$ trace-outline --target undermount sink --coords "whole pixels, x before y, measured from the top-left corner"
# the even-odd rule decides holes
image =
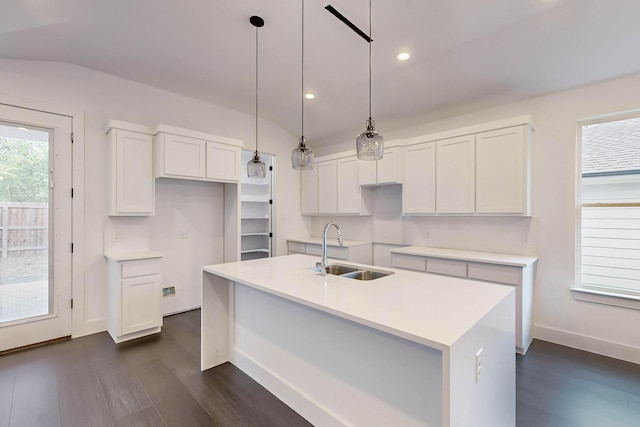
[[[338,275],[342,275],[346,273],[350,273],[357,272],[358,268],[343,265],[339,264],[333,264],[326,266],[326,270],[327,274]]]
[[[392,272],[388,272],[368,270],[360,270],[355,272],[343,274],[342,277],[346,277],[351,278],[358,280],[372,280],[383,277],[393,274]]]
[[[326,267],[327,274],[337,275],[342,277],[355,279],[358,280],[372,280],[387,276],[393,274],[393,272],[363,269],[355,267],[338,264],[331,264]]]

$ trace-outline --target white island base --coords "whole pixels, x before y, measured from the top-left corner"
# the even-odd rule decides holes
[[[368,282],[334,276],[323,277],[309,270],[317,258],[303,255],[281,257],[203,267],[202,295],[202,371],[226,362],[233,363],[314,425],[321,426],[511,426],[515,426],[514,292],[507,287],[452,278],[395,270],[395,274]],[[477,363],[481,373],[476,377]]]

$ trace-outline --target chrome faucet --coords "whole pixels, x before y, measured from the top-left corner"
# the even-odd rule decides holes
[[[326,224],[323,230],[322,239],[322,257],[321,262],[316,262],[316,267],[320,269],[321,275],[327,275],[327,242],[326,244],[327,239],[327,235],[328,229],[332,226],[336,227],[338,237],[338,241],[341,247],[343,246],[342,240],[341,231],[339,227],[335,222],[331,221]]]

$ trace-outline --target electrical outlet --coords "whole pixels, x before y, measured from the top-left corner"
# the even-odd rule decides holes
[[[429,230],[425,230],[425,233],[424,231],[425,238],[429,238],[430,237],[430,233]]]
[[[475,383],[478,385],[482,370],[483,358],[483,350],[481,347],[475,355]]]
[[[187,231],[181,231],[180,234],[179,238],[182,239],[187,239],[188,237],[188,235]]]
[[[119,242],[120,240],[120,238],[119,233],[115,232],[113,232],[112,237],[112,241],[115,242]]]
[[[162,296],[165,297],[175,295],[176,291],[174,286],[170,286],[168,287],[164,287],[162,290]]]

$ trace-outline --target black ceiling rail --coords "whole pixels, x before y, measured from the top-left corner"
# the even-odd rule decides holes
[[[324,8],[327,10],[337,18],[345,24],[369,43],[373,40],[365,33],[361,30],[347,18],[338,11],[331,5],[328,5]]]

